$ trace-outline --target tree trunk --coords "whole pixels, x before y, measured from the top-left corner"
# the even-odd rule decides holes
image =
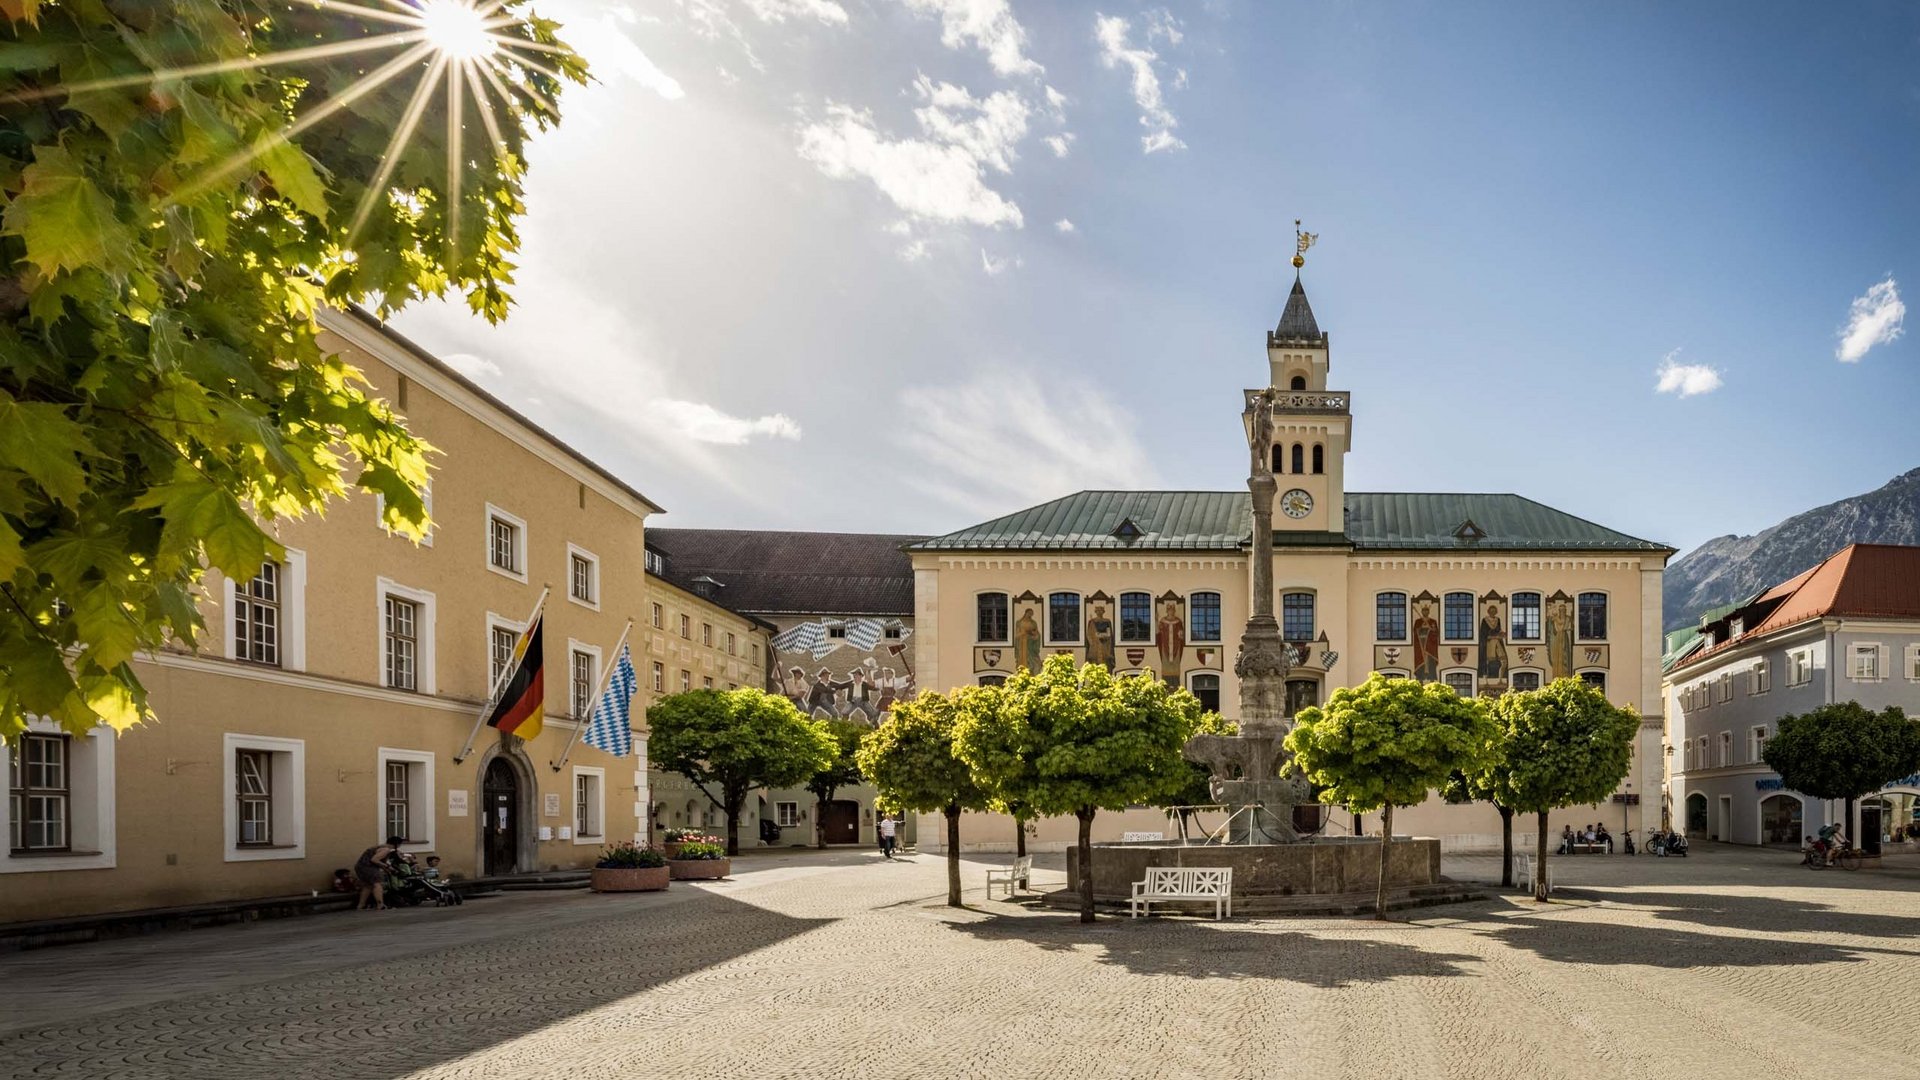
[[[1513,884],[1513,820],[1514,812],[1509,808],[1495,805],[1501,816],[1503,825],[1503,859],[1502,888],[1511,888]]]
[[[963,907],[960,871],[960,823],[961,807],[956,802],[945,807],[948,884],[948,907]]]
[[[1083,924],[1095,922],[1094,895],[1091,868],[1091,827],[1098,808],[1088,807],[1075,811],[1078,819],[1077,859],[1079,871],[1080,920]]]
[[[1392,819],[1393,805],[1387,804],[1382,811],[1382,832],[1376,898],[1376,920],[1387,920],[1386,906],[1389,849],[1392,837]]]
[[[1025,828],[1025,818],[1016,815],[1014,819],[1016,827],[1016,857],[1023,857],[1027,855]]]
[[[726,800],[722,807],[727,819],[726,848],[729,857],[737,855],[739,850],[738,833],[738,821],[744,805],[746,793],[744,789],[738,792],[729,790],[724,792]]]
[[[822,850],[827,846],[824,831],[824,815],[831,793],[825,796],[817,796],[815,818],[816,848]]]
[[[1856,848],[1861,847],[1861,838],[1855,836],[1854,819],[1854,813],[1855,797],[1849,796],[1844,799],[1842,830]]]
[[[1363,815],[1357,812],[1353,813],[1352,834],[1357,837],[1363,835]]]
[[[1548,901],[1547,882],[1547,864],[1549,837],[1549,818],[1547,812],[1543,811],[1538,814],[1538,822],[1536,856],[1534,862],[1534,880],[1532,884],[1535,901],[1544,903]]]

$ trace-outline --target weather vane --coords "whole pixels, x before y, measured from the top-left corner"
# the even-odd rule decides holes
[[[1318,240],[1317,234],[1301,231],[1301,219],[1296,219],[1296,253],[1291,262],[1297,269],[1304,266],[1304,253]]]

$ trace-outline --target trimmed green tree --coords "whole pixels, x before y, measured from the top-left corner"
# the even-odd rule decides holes
[[[1920,769],[1920,724],[1895,705],[1875,713],[1854,701],[1826,704],[1802,714],[1781,716],[1763,751],[1763,761],[1780,775],[1783,787],[1821,799],[1845,799],[1845,827],[1851,832],[1855,799]]]
[[[1094,921],[1091,832],[1097,811],[1163,803],[1192,781],[1193,774],[1181,751],[1199,724],[1203,710],[1194,695],[1147,675],[1119,678],[1099,663],[1075,667],[1071,656],[1048,657],[1038,674],[1023,670],[1005,684],[1002,707],[962,713],[956,738],[956,752],[994,798],[1028,807],[1037,815],[1074,815],[1078,821],[1077,856],[1081,922]]]
[[[503,44],[488,62],[500,66],[482,136],[479,94],[460,94],[468,136],[457,158],[448,148],[450,92],[422,93],[414,139],[395,141],[419,82],[447,76],[429,43],[377,42],[397,17],[270,0],[172,0],[168,3],[0,1],[5,138],[0,145],[0,566],[0,742],[19,734],[29,714],[48,717],[78,735],[103,722],[119,730],[150,717],[146,693],[130,662],[138,652],[197,641],[202,574],[210,566],[243,583],[282,550],[262,525],[321,511],[354,488],[385,496],[384,525],[418,540],[426,527],[427,447],[349,364],[322,347],[315,313],[327,305],[368,304],[383,316],[422,296],[464,292],[473,308],[496,322],[506,314],[528,134],[559,119],[551,105],[565,81],[585,81],[585,65],[553,37],[555,26],[509,3],[487,27]],[[296,49],[299,63],[274,62],[270,55]]]
[[[807,790],[816,797],[815,819],[816,847],[823,849],[827,846],[823,823],[828,805],[839,788],[859,783],[862,777],[856,756],[863,739],[872,729],[858,722],[837,718],[824,720],[824,727],[833,740],[834,752],[830,761],[807,780]]]
[[[738,820],[749,792],[758,787],[788,787],[801,784],[824,768],[836,751],[834,740],[823,724],[801,714],[789,699],[750,686],[726,691],[699,689],[666,696],[647,709],[649,753],[656,767],[683,775],[727,816],[727,854],[738,855]]]
[[[1550,811],[1563,807],[1598,803],[1608,798],[1628,773],[1641,720],[1638,712],[1611,704],[1602,692],[1577,678],[1562,678],[1534,691],[1511,691],[1494,700],[1491,711],[1498,725],[1503,758],[1482,768],[1479,782],[1497,804],[1538,815],[1533,891],[1536,900],[1545,903]]]
[[[1380,866],[1376,897],[1376,919],[1386,919],[1386,885],[1394,808],[1419,804],[1457,772],[1470,773],[1482,767],[1495,748],[1495,729],[1480,701],[1461,698],[1445,684],[1386,678],[1375,672],[1362,686],[1337,688],[1325,705],[1300,710],[1285,741],[1295,767],[1320,791],[1322,802],[1345,804],[1357,814],[1377,809],[1382,811]]]
[[[955,755],[955,730],[962,714],[991,711],[997,707],[997,688],[963,687],[948,693],[925,691],[893,706],[884,722],[863,740],[857,758],[861,771],[876,788],[885,809],[945,815],[949,906],[962,907],[960,872],[960,818],[962,811],[984,809],[989,801],[966,764]]]

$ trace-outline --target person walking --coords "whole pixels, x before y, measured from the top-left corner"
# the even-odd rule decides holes
[[[355,863],[354,872],[359,885],[359,897],[355,910],[365,910],[370,906],[375,910],[385,910],[384,895],[384,884],[387,861],[405,842],[403,837],[389,836],[384,843],[366,849]]]
[[[884,814],[878,819],[877,830],[880,846],[884,857],[891,860],[894,856],[897,828],[897,824],[892,817]]]

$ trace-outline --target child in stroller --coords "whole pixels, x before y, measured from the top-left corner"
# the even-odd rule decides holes
[[[385,895],[388,903],[414,907],[428,900],[438,906],[457,906],[463,902],[463,897],[446,882],[425,876],[418,870],[414,855],[396,852],[387,861]]]

